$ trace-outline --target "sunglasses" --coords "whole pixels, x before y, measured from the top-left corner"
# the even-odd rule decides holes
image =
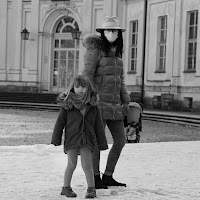
[[[119,31],[116,29],[106,29],[103,31],[107,33],[112,32],[113,33],[117,33]]]

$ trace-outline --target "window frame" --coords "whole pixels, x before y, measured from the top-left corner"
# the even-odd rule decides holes
[[[62,91],[68,87],[71,81],[72,77],[78,74],[79,66],[79,54],[80,42],[79,40],[75,40],[73,39],[70,31],[64,31],[64,28],[68,26],[72,28],[72,30],[78,30],[79,32],[79,28],[77,23],[74,18],[67,16],[58,21],[54,31],[54,35],[52,53],[52,69],[51,67],[52,73],[51,78],[52,82],[51,82],[53,90],[58,91]],[[61,54],[65,55],[65,57],[61,59]],[[66,21],[70,19],[70,22]],[[70,55],[74,56],[70,58]]]
[[[167,15],[163,15],[158,17],[158,27],[157,44],[157,56],[156,69],[155,73],[164,73],[166,72],[166,68],[167,52],[167,30],[168,26],[167,25],[168,21],[168,17]],[[162,19],[164,19],[164,28],[162,28]],[[161,47],[163,47],[163,54],[161,58],[161,55]],[[162,36],[162,32],[163,34],[164,39],[163,42],[161,38]],[[161,60],[163,63],[162,68],[161,65]]]
[[[199,14],[198,10],[187,11],[186,29],[186,42],[185,59],[185,67],[184,72],[191,73],[196,72],[197,49],[198,30],[198,18]],[[191,38],[190,40],[190,28],[192,28],[193,26],[194,30],[193,35],[195,34],[194,38]],[[189,68],[188,61],[189,57],[193,58],[192,59],[192,64],[191,68]],[[193,44],[192,50],[192,54],[190,57],[189,52],[189,45],[192,44]],[[194,24],[190,24],[191,20],[191,14],[194,14]],[[196,24],[195,22],[196,20]]]
[[[130,51],[129,56],[129,67],[128,74],[135,74],[137,72],[138,56],[138,20],[134,20],[130,21],[130,40],[129,53]],[[134,65],[132,69],[132,66],[132,62],[134,62]],[[132,52],[134,48],[134,54],[133,56]],[[135,27],[135,33],[133,29],[133,28]],[[133,41],[133,38],[135,38],[135,41]]]

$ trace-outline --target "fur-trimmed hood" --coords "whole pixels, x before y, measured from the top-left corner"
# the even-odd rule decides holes
[[[96,35],[86,35],[83,39],[83,43],[84,47],[86,47],[88,49],[92,48],[95,49],[101,49],[102,40],[100,36]]]

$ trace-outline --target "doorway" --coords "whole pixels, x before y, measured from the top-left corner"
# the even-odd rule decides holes
[[[68,88],[73,77],[78,74],[79,52],[79,40],[74,40],[72,37],[71,32],[75,30],[79,31],[78,25],[76,21],[71,17],[68,16],[60,20],[55,30],[54,38],[53,53],[53,57],[52,78],[51,76],[52,84],[52,88],[53,92],[60,92],[64,91]]]

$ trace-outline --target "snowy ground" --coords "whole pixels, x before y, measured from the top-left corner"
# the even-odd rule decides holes
[[[177,199],[184,200],[200,200],[200,141],[194,142],[182,142],[152,143],[126,144],[121,156],[114,175],[116,179],[127,183],[127,188],[111,187],[107,190],[97,190],[97,199],[108,200],[167,200]],[[39,144],[27,146],[25,145],[19,146],[0,146],[0,200],[58,200],[71,199],[60,195],[61,188],[63,183],[63,176],[67,161],[67,156],[63,153],[62,146],[55,147],[52,145]],[[72,182],[72,187],[78,196],[74,199],[84,199],[86,188],[86,180],[79,162],[74,174]],[[105,167],[105,161],[109,150],[102,152],[101,161],[102,172]]]
[[[22,110],[22,109],[0,109],[0,146],[16,146],[23,145],[46,144],[50,144],[52,133],[58,113],[58,111],[54,112],[46,111]],[[184,126],[176,124],[159,122],[155,121],[143,120],[142,125],[142,130],[141,134],[140,143],[170,142],[173,141],[200,141],[200,128],[189,126]],[[106,128],[106,134],[109,145],[113,142],[110,132]]]

